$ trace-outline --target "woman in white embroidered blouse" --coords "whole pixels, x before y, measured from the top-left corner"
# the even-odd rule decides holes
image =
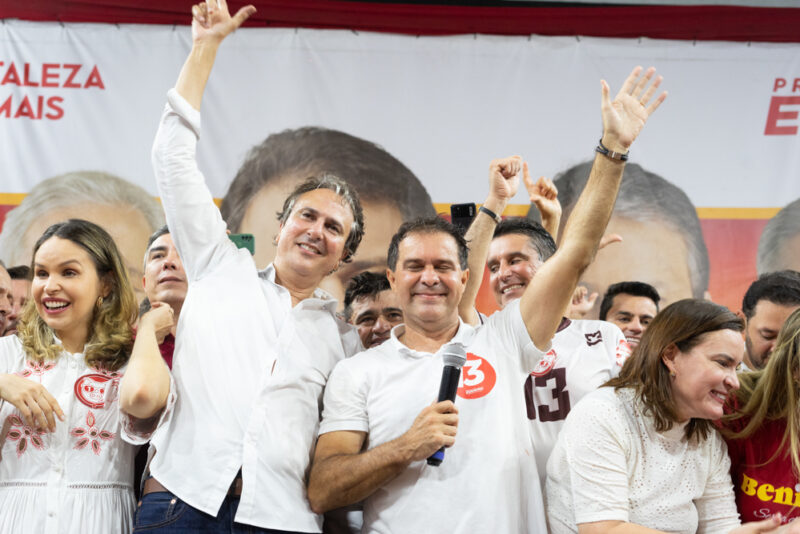
[[[585,397],[570,412],[547,465],[548,521],[552,534],[641,533],[667,532],[740,533],[798,531],[791,524],[780,527],[781,516],[739,527],[725,443],[710,422],[721,417],[728,392],[739,387],[736,370],[744,356],[743,321],[726,308],[707,301],[687,299],[669,305],[655,317],[632,356],[626,362],[619,376]]]
[[[135,446],[146,442],[153,430],[168,416],[173,400],[170,375],[158,352],[156,333],[172,327],[172,314],[168,306],[157,307],[142,319],[134,347],[132,326],[136,316],[136,302],[127,273],[113,240],[103,229],[89,222],[75,219],[49,227],[34,246],[32,294],[24,311],[16,336],[0,338],[0,532],[28,533],[92,533],[131,532],[134,507],[132,484]]]

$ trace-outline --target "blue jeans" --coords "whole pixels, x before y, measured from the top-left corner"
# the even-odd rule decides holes
[[[136,511],[134,521],[134,532],[161,534],[183,533],[234,534],[295,534],[271,529],[264,529],[233,522],[240,500],[238,496],[226,496],[216,518],[194,508],[184,502],[170,492],[154,492],[143,496]]]

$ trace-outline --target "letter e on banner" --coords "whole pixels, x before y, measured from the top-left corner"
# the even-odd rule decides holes
[[[778,121],[783,120],[796,120],[798,117],[798,110],[788,111],[781,111],[781,106],[800,105],[800,96],[772,96],[770,105],[764,135],[796,135],[798,131],[798,125],[778,125]]]
[[[465,399],[475,399],[485,396],[494,388],[496,381],[496,372],[489,362],[481,357],[471,353],[467,353],[467,359],[463,367],[458,390],[457,391],[458,396]]]

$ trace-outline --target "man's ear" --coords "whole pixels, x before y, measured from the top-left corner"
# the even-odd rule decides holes
[[[395,291],[395,275],[393,271],[387,267],[386,272],[386,276],[390,284],[392,291]]]
[[[465,286],[470,276],[470,272],[469,268],[462,270],[461,281]]]

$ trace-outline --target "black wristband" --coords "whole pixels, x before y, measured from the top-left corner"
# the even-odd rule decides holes
[[[495,222],[499,224],[502,220],[502,218],[494,212],[483,206],[479,207],[479,212],[482,212],[489,216],[495,220]]]
[[[598,145],[595,149],[596,152],[617,161],[627,161],[629,157],[630,152],[623,153],[612,151],[603,145],[601,138]]]

